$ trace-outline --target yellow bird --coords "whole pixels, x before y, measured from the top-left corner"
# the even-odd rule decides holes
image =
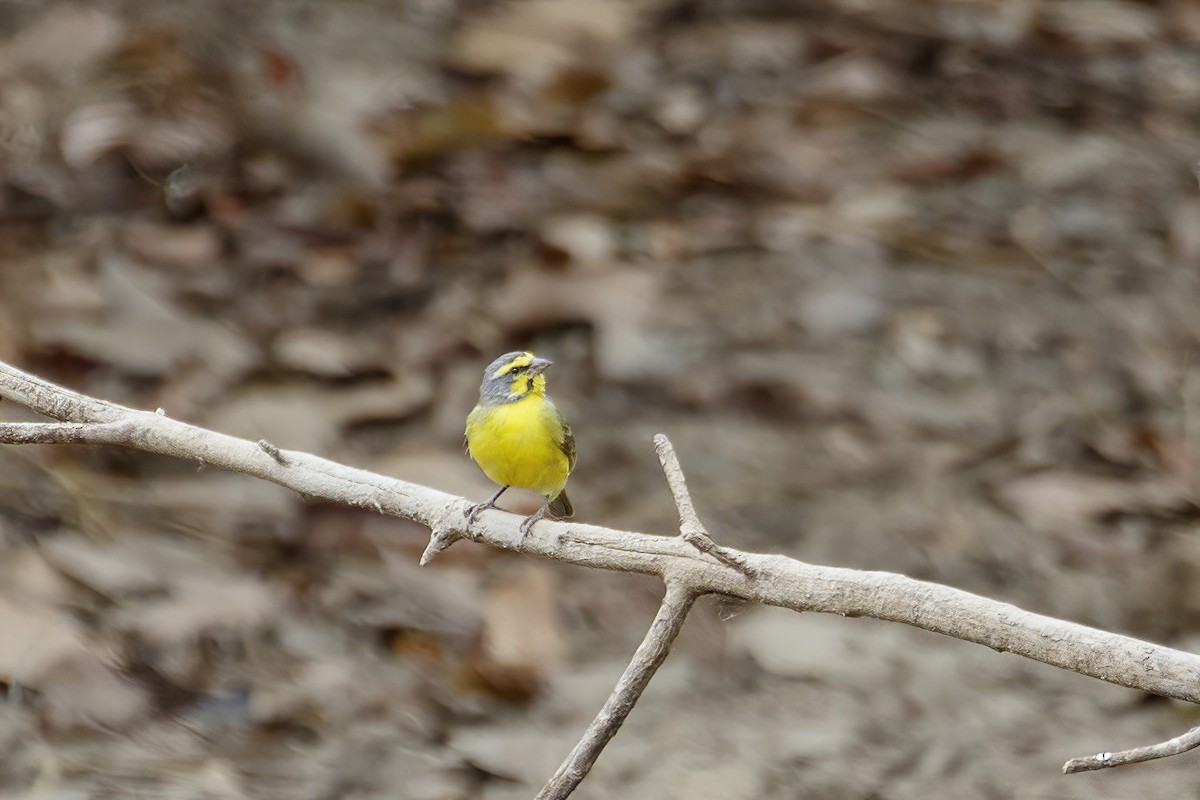
[[[492,508],[504,491],[513,486],[534,490],[548,501],[535,513],[525,518],[520,527],[523,537],[548,511],[553,518],[571,518],[574,510],[564,488],[576,461],[575,440],[563,415],[546,394],[546,379],[543,373],[553,362],[526,352],[511,352],[496,359],[485,369],[478,403],[466,419],[465,449],[487,476],[502,487],[489,499],[466,510],[468,526],[486,509]]]

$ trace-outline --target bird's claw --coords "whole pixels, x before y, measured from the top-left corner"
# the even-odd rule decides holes
[[[522,537],[522,541],[528,536],[531,531],[534,524],[544,518],[548,509],[544,506],[536,512],[526,517],[521,523],[519,527]]]
[[[481,503],[473,505],[464,510],[464,515],[467,520],[467,528],[469,529],[482,511],[493,508],[500,497],[510,486],[504,485],[498,490],[487,500]]]
[[[519,529],[522,541],[529,535],[534,524],[547,516],[548,504],[525,518],[520,524]],[[483,511],[495,507],[494,503],[500,493],[498,492],[496,496],[485,502],[470,506],[463,511],[467,522],[468,529]]]
[[[473,524],[481,513],[485,510],[494,507],[491,503],[486,502],[473,505],[464,510],[464,516],[466,519],[468,528]]]

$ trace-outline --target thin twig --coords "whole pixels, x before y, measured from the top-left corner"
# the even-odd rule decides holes
[[[419,560],[419,566],[427,566],[437,555],[450,547],[461,537],[458,533],[452,530],[435,525],[431,530],[430,539]]]
[[[537,795],[535,800],[563,800],[569,796],[589,772],[603,749],[621,727],[653,676],[666,658],[695,599],[695,595],[684,585],[669,581],[662,603],[644,639],[605,704],[577,744],[556,772]]]
[[[273,458],[280,464],[285,466],[289,463],[278,447],[267,439],[259,439],[258,444],[261,449]]]
[[[1149,761],[1181,754],[1200,746],[1200,725],[1172,739],[1156,744],[1118,752],[1104,752],[1090,756],[1071,759],[1063,767],[1064,774],[1071,774],[1088,771],[1110,768]]]
[[[659,433],[653,437],[654,445],[670,491],[679,512],[681,532],[689,531],[705,535],[704,527],[700,522],[688,490],[682,469],[671,443],[666,435]]]
[[[700,521],[690,496],[682,469],[674,450],[667,436],[661,433],[654,436],[654,445],[669,488],[680,515],[680,536],[699,551],[710,556],[750,578],[754,578],[756,574],[753,568],[731,551],[717,544],[709,535]]]

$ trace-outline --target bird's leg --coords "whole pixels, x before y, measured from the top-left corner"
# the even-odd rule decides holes
[[[496,493],[485,502],[473,505],[465,510],[464,515],[467,519],[467,524],[468,528],[473,524],[480,513],[487,509],[494,508],[496,502],[503,493],[510,487],[506,485],[500,488]]]
[[[530,532],[534,524],[545,517],[550,504],[549,501],[538,510],[525,518],[520,525],[519,529],[522,535],[522,542]]]

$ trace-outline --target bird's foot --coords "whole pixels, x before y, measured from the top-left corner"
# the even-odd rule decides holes
[[[505,485],[495,492],[488,500],[481,503],[470,506],[463,512],[467,520],[467,528],[469,529],[482,511],[495,507],[495,504],[500,497],[509,487]]]
[[[495,507],[493,501],[488,501],[470,506],[464,511],[464,515],[467,521],[467,527],[469,528],[483,511]]]
[[[534,524],[546,516],[547,506],[544,506],[536,512],[526,517],[518,527],[522,535],[522,541],[528,536]]]

